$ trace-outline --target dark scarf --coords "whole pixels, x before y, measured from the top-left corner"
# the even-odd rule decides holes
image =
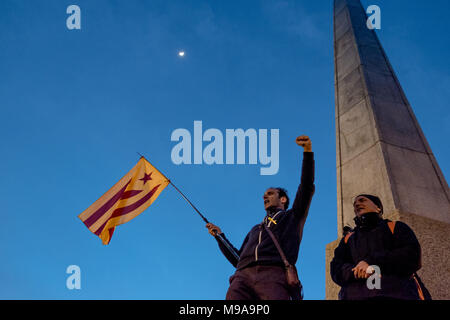
[[[381,214],[379,214],[375,212],[368,212],[359,217],[357,215],[354,219],[357,228],[364,229],[371,229],[377,226],[378,224],[382,219],[380,215]]]

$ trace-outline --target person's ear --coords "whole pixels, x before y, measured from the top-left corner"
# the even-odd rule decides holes
[[[378,206],[377,208],[377,212],[378,214],[381,213],[381,210]]]
[[[287,201],[287,197],[283,196],[279,198],[281,199],[280,200],[283,205],[284,207]]]

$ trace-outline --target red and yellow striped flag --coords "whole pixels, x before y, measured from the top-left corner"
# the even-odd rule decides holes
[[[88,228],[91,232],[100,237],[104,245],[109,243],[116,226],[126,223],[137,216],[150,206],[163,190],[170,182],[165,176],[154,167],[142,156],[137,164],[118,182],[100,198],[96,201],[87,209],[78,216]]]

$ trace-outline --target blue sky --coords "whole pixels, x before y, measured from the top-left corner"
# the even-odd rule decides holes
[[[0,5],[0,88],[2,123],[0,129],[2,222],[0,226],[0,299],[223,299],[234,269],[218,250],[216,242],[207,232],[203,222],[170,185],[166,188],[152,206],[134,220],[117,228],[110,245],[105,246],[76,218],[134,166],[141,152],[183,191],[211,222],[218,224],[237,248],[247,232],[264,218],[262,195],[268,186],[285,186],[294,197],[300,176],[301,151],[294,141],[297,135],[306,134],[311,137],[316,159],[316,191],[306,223],[297,266],[305,289],[305,299],[325,299],[325,245],[337,238],[333,43],[332,34],[332,1],[213,1],[209,0],[137,1],[29,1],[1,0]],[[382,12],[382,29],[377,32],[400,81],[445,176],[449,176],[450,99],[448,1],[379,1],[363,1],[364,6],[378,4]],[[263,176],[259,174],[260,165],[174,165],[170,155],[175,143],[170,140],[171,133],[179,127],[193,131],[194,120],[202,121],[204,129],[280,129],[280,166],[277,175]],[[81,30],[68,30],[66,8],[75,3],[81,8]],[[70,264],[81,267],[81,290],[68,290],[66,269]],[[177,54],[180,49],[187,53],[182,59]]]

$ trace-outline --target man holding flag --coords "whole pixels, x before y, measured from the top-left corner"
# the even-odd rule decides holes
[[[289,200],[286,191],[282,188],[268,188],[263,196],[266,215],[261,223],[253,227],[244,240],[241,247],[238,251],[226,238],[219,227],[211,223],[207,223],[208,232],[218,239],[219,247],[225,256],[237,269],[235,273],[230,279],[230,286],[226,295],[226,300],[252,300],[256,299],[277,300],[302,299],[301,286],[298,280],[295,268],[304,226],[314,191],[314,159],[309,136],[298,136],[295,143],[304,148],[301,181],[292,208],[288,210]],[[297,283],[293,282],[292,277],[296,278]]]
[[[78,216],[88,229],[100,238],[105,245],[109,244],[114,231],[117,226],[126,223],[140,214],[149,207],[167,185],[171,184],[207,224],[209,231],[217,240],[220,248],[231,263],[238,269],[230,280],[231,284],[227,294],[227,299],[302,299],[301,286],[295,267],[304,226],[314,191],[314,161],[310,139],[306,136],[299,136],[295,142],[304,148],[303,163],[301,181],[292,208],[288,210],[289,200],[287,193],[283,188],[268,188],[263,197],[266,215],[262,223],[253,227],[245,239],[240,250],[235,249],[218,227],[210,223],[176,186],[142,156],[136,165],[108,191],[88,208]]]

